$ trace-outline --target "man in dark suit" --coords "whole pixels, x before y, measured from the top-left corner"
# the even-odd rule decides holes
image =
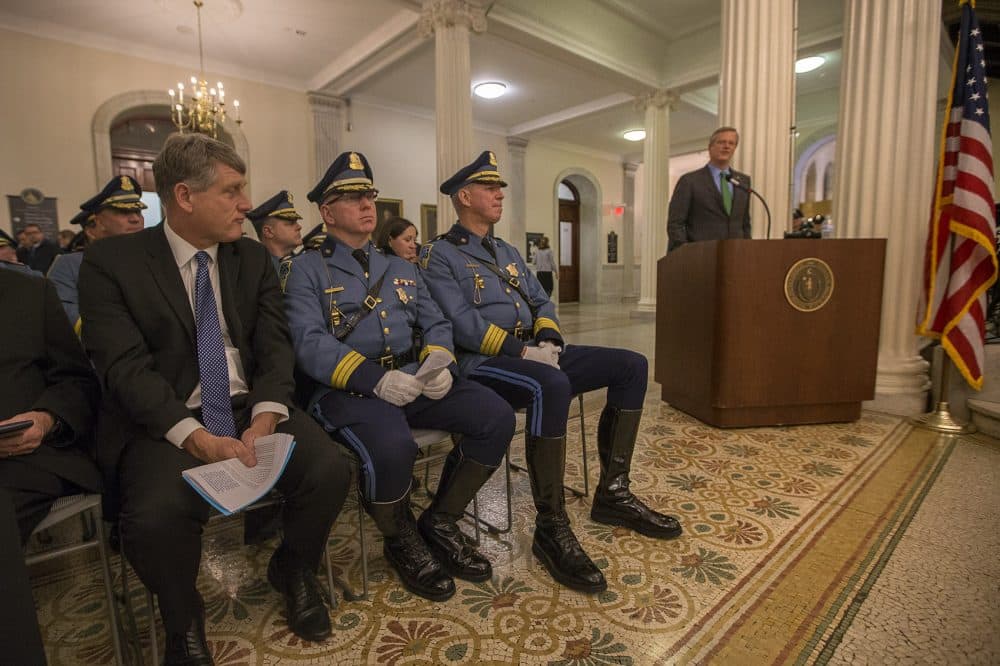
[[[53,285],[42,278],[14,271],[0,270],[0,391],[0,425],[27,420],[33,424],[27,429],[0,438],[0,597],[0,654],[5,664],[45,664],[45,657],[36,620],[31,610],[34,606],[22,549],[33,529],[46,515],[57,497],[84,492],[99,492],[99,472],[86,451],[99,399],[99,384],[61,306]]]
[[[104,239],[86,250],[79,281],[83,339],[105,388],[105,406],[101,414],[99,462],[120,496],[120,527],[124,551],[144,584],[157,595],[167,635],[166,664],[211,664],[204,633],[204,607],[196,586],[201,550],[201,530],[209,515],[209,505],[181,479],[183,469],[234,457],[251,466],[256,464],[254,440],[277,431],[294,434],[297,447],[276,486],[284,498],[284,540],[268,564],[268,579],[285,597],[290,630],[306,640],[320,641],[330,635],[330,620],[316,573],[329,530],[345,499],[349,471],[339,450],[313,420],[291,407],[294,362],[279,284],[270,259],[263,245],[242,237],[242,223],[251,206],[246,194],[245,163],[229,146],[199,134],[171,135],[153,165],[157,191],[167,213],[163,224],[134,234]]]
[[[47,239],[39,226],[33,223],[28,223],[23,230],[25,237],[25,244],[18,248],[17,255],[20,262],[41,273],[45,274],[56,257],[63,252],[56,243]]]
[[[708,145],[709,163],[703,168],[683,175],[678,181],[669,204],[668,220],[669,252],[688,242],[751,237],[749,194],[743,187],[750,188],[750,176],[731,169],[730,163],[738,145],[739,137],[737,130],[731,127],[721,127],[713,132]],[[731,175],[738,181],[739,187],[728,180]]]

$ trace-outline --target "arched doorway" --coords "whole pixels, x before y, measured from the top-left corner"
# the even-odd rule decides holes
[[[602,282],[601,245],[602,194],[599,181],[593,174],[584,169],[574,167],[565,170],[557,176],[553,184],[555,223],[554,235],[551,239],[554,253],[561,263],[568,251],[566,258],[571,261],[572,253],[576,252],[577,296],[575,300],[581,303],[600,303],[600,293],[604,287]],[[575,194],[578,211],[575,240],[565,248],[562,236],[560,206],[563,201],[560,192],[563,183]],[[560,269],[560,282],[555,293],[560,295],[559,301],[563,303],[562,292],[562,269]]]
[[[574,186],[569,182],[564,180],[558,186],[558,228],[559,302],[564,303],[580,301],[579,290],[579,275],[580,258],[579,254],[580,230],[580,203],[579,194]]]

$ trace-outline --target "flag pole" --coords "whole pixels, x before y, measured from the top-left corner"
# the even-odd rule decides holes
[[[941,368],[939,399],[934,410],[919,416],[909,418],[910,423],[921,428],[937,432],[956,435],[963,434],[970,434],[976,431],[976,427],[971,422],[963,425],[954,419],[950,411],[949,399],[950,387],[949,375],[952,362],[948,354],[944,352],[943,347],[938,347],[934,354],[940,354],[942,359]]]

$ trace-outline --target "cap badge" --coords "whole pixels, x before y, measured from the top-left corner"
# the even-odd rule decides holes
[[[292,194],[288,192],[287,196],[287,200],[289,204],[293,204],[294,203]]]
[[[349,158],[349,168],[353,170],[364,170],[364,167],[359,157],[355,152],[351,152]]]
[[[493,151],[489,152],[489,161],[490,165],[496,167],[497,165],[497,161],[494,153],[492,152]]]
[[[134,191],[134,188],[130,180],[127,176],[121,176],[121,189],[127,191]]]

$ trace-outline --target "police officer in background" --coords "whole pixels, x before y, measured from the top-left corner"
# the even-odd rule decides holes
[[[590,517],[598,522],[629,527],[648,536],[670,539],[682,533],[677,519],[652,511],[629,491],[629,472],[647,385],[647,362],[644,356],[629,350],[564,344],[553,304],[515,247],[489,235],[501,216],[504,182],[500,176],[494,154],[488,150],[441,185],[440,191],[452,198],[459,222],[421,250],[421,267],[430,291],[453,326],[461,374],[495,390],[516,408],[527,408],[526,458],[537,515],[532,550],[558,582],[579,591],[598,592],[607,589],[604,576],[583,550],[572,531],[566,511],[563,490],[567,414],[572,395],[607,386],[609,399],[600,417],[598,434],[601,474]]]
[[[275,268],[283,282],[283,273],[281,266],[283,262],[289,262],[294,252],[302,243],[301,225],[298,221],[303,218],[294,207],[292,196],[287,190],[282,190],[256,208],[248,212],[246,216],[253,223],[260,241],[267,249],[272,258]]]
[[[320,385],[312,411],[334,437],[354,451],[362,462],[366,509],[384,536],[384,555],[409,591],[437,602],[451,597],[456,589],[451,575],[472,581],[486,581],[493,575],[490,563],[456,525],[468,504],[500,463],[514,431],[514,412],[503,399],[477,383],[457,378],[450,325],[428,293],[416,265],[382,253],[368,239],[377,224],[372,170],[363,155],[350,151],[339,156],[307,198],[318,204],[327,232],[320,249],[307,251],[294,259],[285,286],[285,303],[299,368]],[[446,430],[463,436],[446,459],[435,499],[416,524],[410,506],[411,476],[417,450],[410,427]]]
[[[0,269],[8,269],[23,273],[40,277],[44,277],[42,274],[19,262],[16,252],[17,246],[17,241],[6,232],[0,229]]]
[[[148,206],[141,201],[142,189],[138,182],[130,176],[117,176],[112,178],[98,194],[80,205],[81,211],[71,220],[71,224],[79,224],[83,229],[70,245],[69,253],[57,256],[49,269],[47,276],[54,284],[67,316],[75,331],[79,336],[81,324],[79,315],[78,276],[86,245],[104,238],[136,232],[144,228],[144,220],[141,211]]]

